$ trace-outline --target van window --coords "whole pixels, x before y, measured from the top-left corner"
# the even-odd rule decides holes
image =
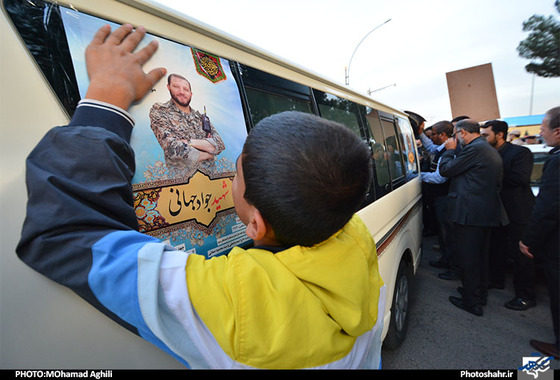
[[[240,75],[244,88],[249,110],[253,125],[266,117],[285,111],[296,111],[308,113],[313,113],[311,94],[311,90],[307,87],[299,84],[259,70],[238,63]]]
[[[368,146],[371,152],[372,164],[372,182],[363,205],[364,207],[385,195],[391,190],[391,179],[389,171],[388,159],[378,118],[377,111],[373,110],[369,110],[364,106],[352,102],[334,95],[314,90],[315,97],[321,117],[337,122],[346,126],[359,136]],[[369,129],[370,119],[375,124],[374,118],[376,119],[378,128],[374,131]]]
[[[310,103],[284,95],[276,94],[252,88],[246,88],[247,102],[248,100],[250,113],[254,124],[271,115],[285,111],[297,111],[311,113]]]
[[[318,105],[320,116],[327,119],[334,121],[346,126],[353,131],[362,139],[367,140],[365,137],[361,127],[362,124],[358,105],[348,100],[338,97],[334,95],[315,90],[314,93],[316,101]]]
[[[389,119],[382,117],[381,122],[383,130],[387,152],[389,170],[391,174],[393,189],[403,184],[404,182],[404,166],[402,156],[401,144],[397,135],[393,118]]]
[[[405,118],[401,117],[397,117],[398,127],[398,133],[400,137],[401,145],[403,147],[404,163],[405,161],[406,182],[417,176],[419,171],[418,165],[417,154],[415,146],[415,139],[413,135],[409,120]]]
[[[69,48],[59,6],[51,3],[39,1],[33,1],[5,0],[3,3],[7,13],[18,31],[23,42],[53,90],[61,104],[69,116],[73,115],[80,98],[76,78],[72,61],[70,57]]]
[[[365,111],[365,119],[369,128],[370,136],[370,145],[372,150],[372,154],[374,178],[374,182],[373,187],[375,188],[376,198],[380,198],[390,192],[391,188],[391,175],[389,169],[389,165],[388,156],[384,141],[384,137],[380,118],[377,110],[367,107]]]

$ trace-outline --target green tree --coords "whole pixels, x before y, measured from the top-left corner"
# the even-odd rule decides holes
[[[552,16],[545,17],[541,15],[533,15],[523,23],[523,31],[529,31],[530,33],[526,39],[521,41],[517,49],[520,57],[528,59],[533,61],[524,67],[527,71],[542,77],[560,77],[560,22],[556,17]],[[555,0],[555,8],[560,14],[560,0]]]

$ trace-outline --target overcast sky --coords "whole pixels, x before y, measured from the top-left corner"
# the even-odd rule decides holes
[[[166,5],[214,27],[342,84],[345,84],[345,69],[354,53],[349,72],[350,86],[361,92],[382,89],[373,93],[372,97],[399,109],[412,110],[424,116],[429,123],[452,118],[445,73],[488,63],[492,64],[501,118],[543,113],[550,108],[560,105],[560,79],[535,78],[532,106],[531,99],[533,76],[525,71],[524,66],[530,62],[518,56],[517,45],[529,34],[522,31],[522,23],[534,14],[560,16],[554,9],[554,0],[291,0],[276,1],[256,0],[208,0],[202,1],[156,0]],[[373,32],[359,45],[360,41],[373,29],[388,19],[392,20]]]

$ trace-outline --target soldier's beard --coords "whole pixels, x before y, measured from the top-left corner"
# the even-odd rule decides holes
[[[184,102],[180,100],[173,94],[171,94],[171,98],[178,104],[183,107],[188,107],[190,104],[190,99],[186,102]]]

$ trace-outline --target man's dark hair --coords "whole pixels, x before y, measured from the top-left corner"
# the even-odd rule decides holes
[[[480,127],[479,123],[471,119],[465,119],[458,122],[455,127],[457,131],[462,130],[464,130],[469,133],[480,133]]]
[[[459,116],[452,119],[451,122],[453,123],[460,122],[458,121],[469,119],[469,116],[463,115],[464,116]]]
[[[274,231],[276,240],[285,246],[301,245],[312,246],[325,240],[343,227],[360,207],[371,182],[371,154],[365,143],[360,140],[351,130],[340,124],[309,114],[290,111],[274,115],[260,121],[249,134],[245,143],[242,154],[242,165],[246,188],[244,196],[249,203],[256,207]]]
[[[493,132],[497,135],[500,132],[504,133],[503,134],[503,138],[506,139],[507,137],[508,131],[508,127],[509,129],[507,122],[499,120],[490,120],[485,123],[483,127],[486,128],[491,127]]]
[[[548,126],[550,130],[553,130],[557,128],[560,128],[560,107],[554,107],[546,112],[545,117],[549,118],[548,119]]]
[[[453,134],[454,127],[452,123],[448,121],[444,120],[445,121],[440,121],[435,124],[431,127],[436,134],[443,133],[445,133],[446,136],[451,137]]]

